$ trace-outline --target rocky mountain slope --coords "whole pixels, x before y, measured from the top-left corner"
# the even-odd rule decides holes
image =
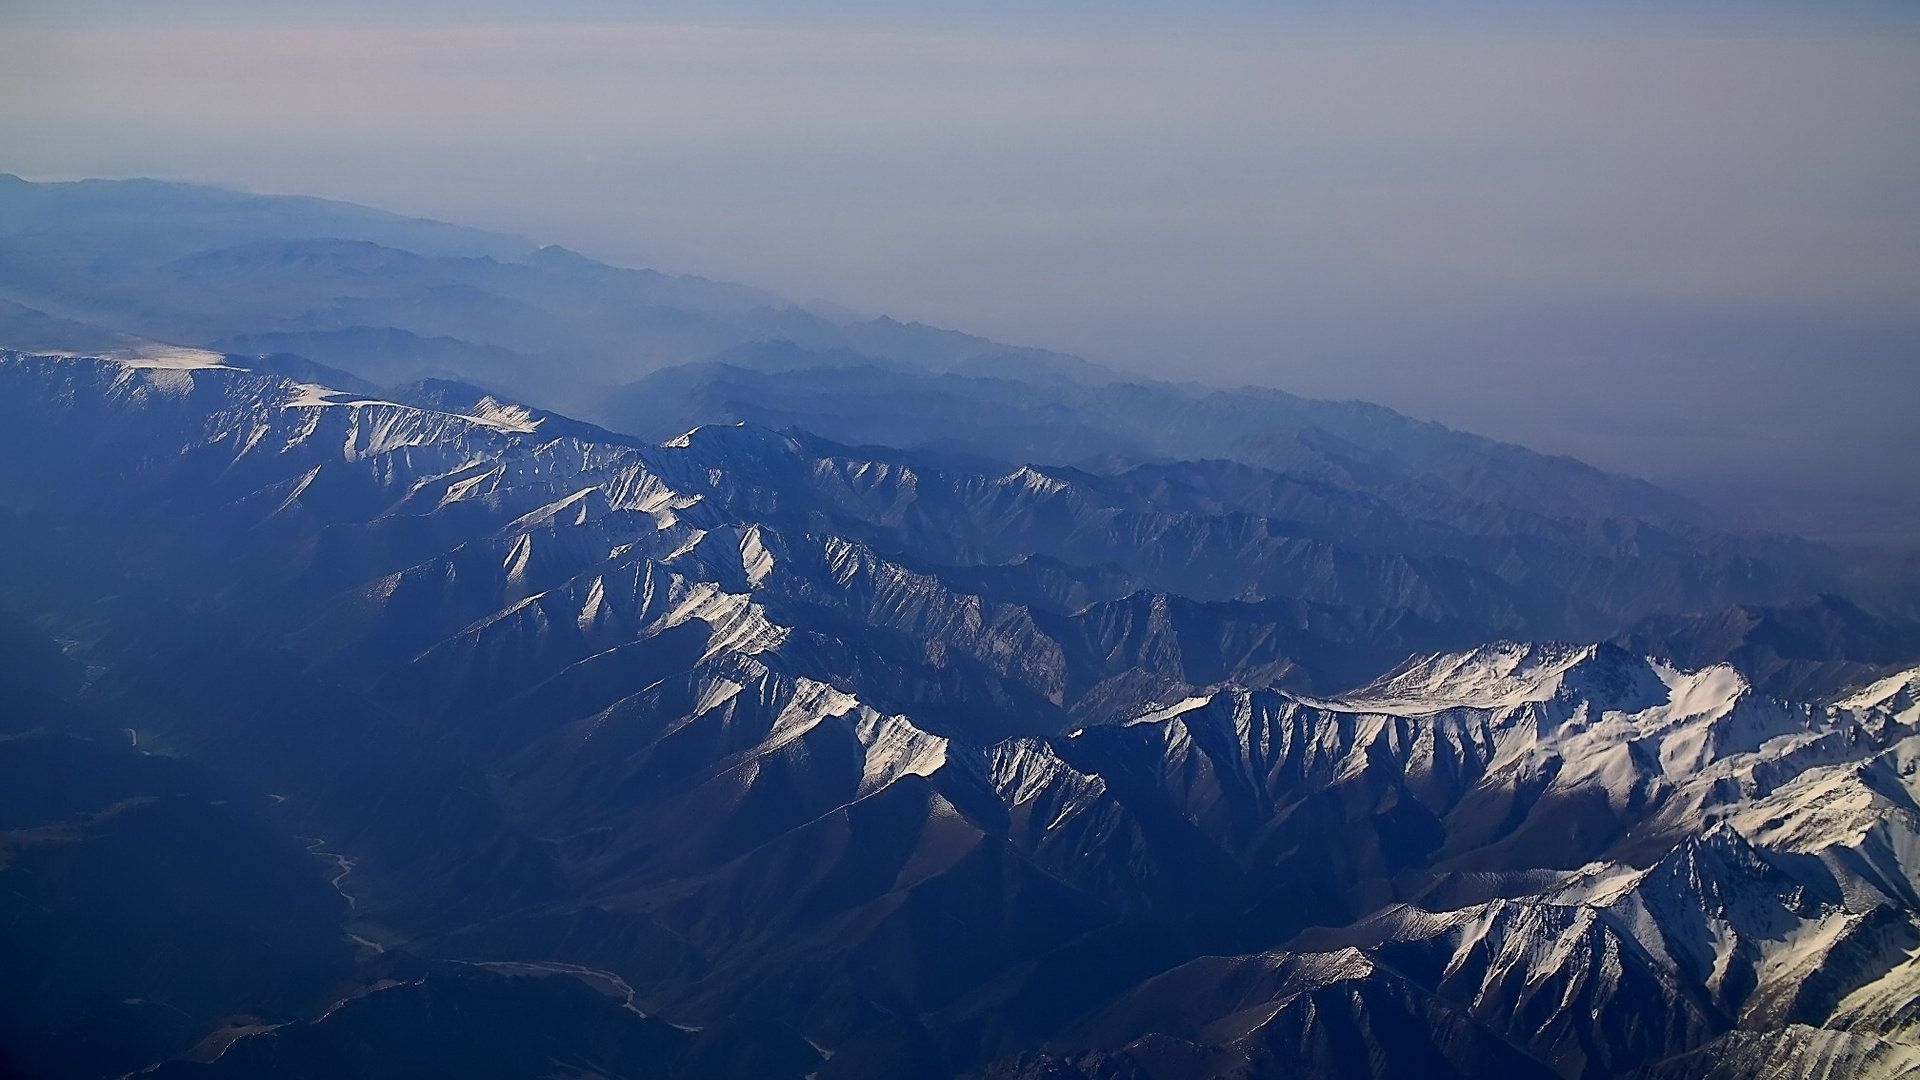
[[[703,428],[656,446],[458,386],[330,386],[321,369],[174,349],[102,358],[0,353],[0,600],[24,622],[0,640],[0,675],[58,664],[67,675],[7,682],[19,716],[7,754],[62,737],[145,768],[205,769],[247,806],[242,843],[314,849],[276,880],[198,879],[242,912],[295,914],[315,959],[306,982],[244,975],[275,943],[234,942],[224,997],[189,969],[140,993],[193,1019],[123,1049],[176,1075],[261,1076],[288,1053],[371,1077],[405,1030],[419,1068],[540,1068],[567,1075],[1423,1076],[1909,1075],[1918,1053],[1920,670],[1879,667],[1841,692],[1790,701],[1761,692],[1736,666],[1553,639],[1609,636],[1653,611],[1789,598],[1801,582],[1764,547],[1641,521],[1621,533],[1515,508],[1457,523],[1339,485],[1215,462],[1097,473],[837,444],[750,426]],[[38,871],[65,844],[106,844],[101,808],[75,802],[9,817],[0,875]],[[137,940],[144,910],[91,901],[92,941]],[[150,826],[167,844],[226,837],[178,814]],[[42,935],[12,920],[0,947],[22,956]],[[203,793],[207,782],[167,777],[127,789]],[[474,1062],[474,1017],[499,1046]],[[74,993],[119,993],[111,969]],[[61,1076],[129,1068],[74,1060]]]

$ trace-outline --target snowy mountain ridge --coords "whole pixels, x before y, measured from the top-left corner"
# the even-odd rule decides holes
[[[703,428],[654,448],[479,394],[392,401],[248,369],[244,359],[185,352],[98,359],[0,352],[0,421],[10,541],[22,552],[7,588],[100,670],[138,672],[166,642],[99,628],[148,618],[275,674],[142,683],[135,673],[92,682],[89,701],[133,709],[179,753],[206,756],[265,790],[352,860],[358,925],[390,950],[494,964],[570,966],[618,976],[645,1012],[698,1029],[745,1009],[823,1050],[820,1076],[985,1075],[1194,1077],[1219,1074],[1657,1076],[1677,1065],[1725,1076],[1906,1075],[1920,1037],[1920,668],[1816,702],[1775,700],[1726,663],[1687,670],[1612,645],[1514,641],[1425,650],[1356,689],[1328,692],[1285,681],[1316,633],[1394,625],[1383,596],[1442,612],[1458,568],[1333,554],[1274,522],[1103,504],[1097,477],[1002,462],[977,469],[828,445],[751,426]],[[1258,600],[1190,602],[1170,584],[1208,573],[1222,537],[1275,561]],[[1081,545],[1123,526],[1135,530],[1146,588]],[[290,688],[341,703],[296,725],[258,704]],[[382,753],[410,764],[396,777],[369,770]],[[1168,538],[1220,528],[1185,548]]]

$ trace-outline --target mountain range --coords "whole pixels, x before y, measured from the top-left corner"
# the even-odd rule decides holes
[[[745,287],[603,266],[568,252],[347,206],[147,183],[35,185],[9,179],[0,192],[0,487],[0,1071],[0,1075],[786,1077],[1906,1077],[1920,1072],[1920,633],[1909,578],[1864,575],[1841,553],[1794,537],[1752,534],[1652,485],[1361,405],[1154,381],[929,327],[802,309]]]

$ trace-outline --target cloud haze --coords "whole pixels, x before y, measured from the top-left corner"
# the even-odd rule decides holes
[[[617,7],[574,8],[587,22],[468,22],[428,5],[403,22],[235,22],[207,3],[192,22],[115,16],[0,23],[0,167],[37,179],[144,174],[342,198],[559,241],[602,258],[747,281],[779,291],[1060,348],[1162,376],[1266,383],[1321,396],[1351,396],[1695,488],[1837,489],[1898,508],[1920,504],[1920,439],[1908,417],[1920,374],[1920,38],[1899,22],[1822,25],[1717,15],[1689,22],[1325,20],[1286,25],[1231,12],[1173,27],[1169,17],[899,25],[861,14],[798,26],[735,5],[723,26],[684,25],[692,12],[662,7],[651,22],[622,21]]]

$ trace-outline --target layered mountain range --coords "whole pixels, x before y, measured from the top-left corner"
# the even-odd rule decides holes
[[[1908,1077],[1920,1064],[1920,566],[1753,531],[1647,483],[1367,406],[1155,380],[942,329],[790,303],[749,287],[611,266],[524,240],[333,203],[143,182],[0,185],[0,1077],[969,1077],[1011,1080],[1238,1077]]]
[[[109,349],[0,353],[0,686],[10,703],[0,741],[2,1049],[23,1075],[395,1075],[1190,1077],[1229,1076],[1908,1076],[1920,1071],[1920,655],[1899,609],[1856,606],[1832,552],[1788,538],[1748,536],[1647,485],[1365,408],[1053,375],[866,364],[722,368],[786,413],[671,432],[621,415],[636,402],[680,420],[722,398],[608,395],[595,426],[489,386],[283,355],[132,343]],[[779,391],[857,383],[928,390],[898,399],[918,437],[889,433],[878,405],[833,415]],[[991,403],[1016,382],[1044,407],[989,429],[953,419],[942,402]],[[1136,441],[1124,453],[1048,422],[1048,412],[1134,420],[1087,424]],[[1024,454],[1052,427],[1079,445]]]

